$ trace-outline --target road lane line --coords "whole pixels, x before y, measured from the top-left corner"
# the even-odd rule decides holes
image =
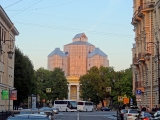
[[[79,120],[79,113],[77,113],[77,120]]]

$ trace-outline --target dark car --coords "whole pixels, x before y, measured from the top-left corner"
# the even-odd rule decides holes
[[[50,120],[49,116],[45,115],[35,114],[21,114],[19,115],[14,116],[10,116],[6,119],[9,120]]]
[[[101,111],[112,111],[110,108],[106,107],[101,107]]]
[[[136,120],[150,120],[152,116],[149,112],[143,111],[142,110],[138,116],[137,116]]]
[[[123,109],[118,112],[117,113],[117,120],[123,120],[124,118],[124,114],[128,112],[127,111],[126,109]]]

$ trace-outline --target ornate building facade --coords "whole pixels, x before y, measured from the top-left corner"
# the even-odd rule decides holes
[[[66,76],[69,83],[68,88],[69,92],[68,95],[68,99],[79,100],[79,77],[87,73],[87,69],[88,71],[91,67],[96,66],[98,67],[103,66],[108,67],[109,65],[109,63],[108,56],[98,48],[95,47],[95,46],[88,42],[88,38],[87,37],[84,33],[80,33],[80,34],[75,35],[72,42],[66,45],[64,45],[64,51],[61,51],[60,48],[55,48],[48,56],[48,70],[52,70],[57,67],[61,68],[65,73]]]
[[[159,30],[160,18],[160,0],[133,0],[133,4],[134,12],[132,20],[132,23],[134,27],[135,35],[135,42],[132,49],[133,67],[133,92],[136,96],[136,100],[139,107],[141,105],[143,106],[151,108],[151,109],[159,106],[159,96],[158,77],[159,79],[158,72],[159,72],[158,68],[159,64],[158,65],[159,57],[159,40],[160,40],[159,36],[160,28]],[[136,91],[141,91],[139,95]]]

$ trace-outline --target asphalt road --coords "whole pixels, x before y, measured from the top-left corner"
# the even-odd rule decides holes
[[[114,115],[116,115],[116,111],[95,111],[93,112],[59,112],[59,114],[57,114],[54,116],[54,120],[117,120],[116,116]]]

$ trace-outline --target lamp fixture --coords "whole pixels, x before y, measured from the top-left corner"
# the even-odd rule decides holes
[[[9,39],[11,40],[6,40],[0,39],[0,43],[1,41],[0,46],[0,54],[4,54],[5,52],[3,50],[3,45],[8,45],[9,52],[8,50],[7,54],[8,52],[8,58],[12,59],[13,54],[14,52],[13,51],[14,47],[13,42],[14,44],[13,40]],[[9,41],[9,44],[6,44],[7,41]]]

